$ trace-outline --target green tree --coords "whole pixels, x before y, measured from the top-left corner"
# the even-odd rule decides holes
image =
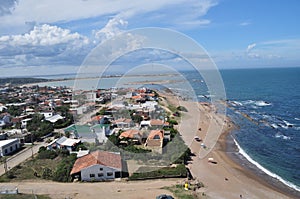
[[[54,181],[63,182],[70,182],[72,179],[70,175],[70,173],[76,160],[76,154],[72,154],[62,159],[62,161],[58,164],[56,169],[55,170],[53,175],[53,179]]]

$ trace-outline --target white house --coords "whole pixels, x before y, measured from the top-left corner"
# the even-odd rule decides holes
[[[65,118],[58,114],[48,117],[46,117],[45,120],[50,121],[48,122],[54,123],[61,119],[63,119]]]
[[[116,178],[120,178],[121,177],[122,167],[122,162],[121,158],[120,153],[118,153],[103,151],[98,150],[77,159],[74,164],[70,174],[74,178],[72,179],[76,178],[82,181],[97,181],[112,180]]]
[[[0,112],[1,112],[8,109],[7,108],[7,107],[2,105],[1,103],[0,105]]]
[[[72,151],[74,150],[77,145],[81,143],[81,141],[80,139],[76,139],[68,138],[64,136],[63,137],[53,140],[52,142],[47,145],[47,149],[51,150],[54,149],[66,149],[71,152]]]
[[[8,140],[4,140],[0,141],[0,156],[5,156],[13,153],[20,148],[20,143],[18,139],[10,139]]]

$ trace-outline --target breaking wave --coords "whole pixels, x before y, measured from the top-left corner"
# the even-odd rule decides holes
[[[288,181],[283,179],[283,178],[272,172],[268,170],[261,165],[250,157],[240,146],[234,138],[233,139],[238,149],[240,154],[248,160],[251,164],[255,165],[255,166],[266,174],[276,179],[277,179],[289,187],[298,191],[300,191],[300,187]]]

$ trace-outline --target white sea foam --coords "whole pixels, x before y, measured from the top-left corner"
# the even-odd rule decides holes
[[[232,101],[233,106],[234,105],[242,106],[244,105],[240,102],[236,101]]]
[[[270,125],[271,127],[277,129],[279,126],[276,124],[274,123]]]
[[[300,120],[300,118],[296,118],[298,117],[294,118],[296,120]]]
[[[238,148],[240,154],[242,155],[251,163],[268,175],[276,179],[277,179],[287,186],[292,188],[298,191],[300,191],[300,187],[286,180],[285,180],[281,177],[274,173],[273,173],[265,168],[257,162],[250,157],[240,146],[234,138],[233,139],[235,143]]]
[[[272,105],[272,104],[265,101],[256,101],[255,104],[257,106],[268,106]]]
[[[285,140],[289,140],[292,138],[290,137],[285,135],[279,132],[275,134],[275,138],[280,138]]]
[[[284,120],[283,121],[287,127],[292,127],[294,124],[287,122],[289,121]]]

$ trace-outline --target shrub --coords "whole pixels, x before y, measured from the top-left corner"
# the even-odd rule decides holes
[[[187,177],[187,171],[185,165],[181,164],[182,165],[177,165],[177,167],[166,167],[155,170],[149,172],[145,172],[133,173],[129,178],[130,180],[145,179],[159,178],[168,177]],[[147,170],[147,168],[144,169]],[[142,167],[141,169],[143,169]]]
[[[70,182],[72,180],[70,174],[72,168],[74,163],[75,163],[76,158],[76,154],[72,154],[66,157],[58,164],[56,169],[53,175],[53,178],[51,178],[55,181],[62,182]]]
[[[177,109],[179,111],[188,112],[188,110],[183,106],[178,106]]]
[[[55,151],[49,150],[41,150],[40,152],[40,149],[37,157],[39,159],[53,159],[57,157],[57,153]]]

